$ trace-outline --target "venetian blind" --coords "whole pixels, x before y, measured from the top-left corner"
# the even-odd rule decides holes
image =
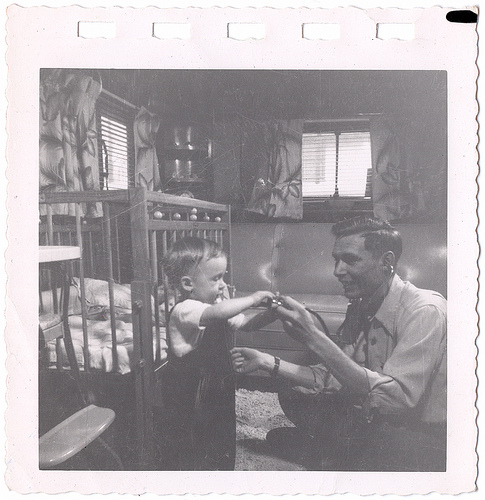
[[[136,113],[136,107],[106,92],[102,92],[96,103],[100,175],[101,189],[125,189],[134,185],[134,149],[133,124]]]
[[[302,188],[304,197],[329,197],[337,195],[341,197],[356,197],[365,198],[370,197],[371,189],[370,183],[372,169],[370,135],[369,131],[348,131],[339,133],[333,132],[312,132],[303,134],[302,151]]]

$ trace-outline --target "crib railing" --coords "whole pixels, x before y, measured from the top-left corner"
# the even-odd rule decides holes
[[[80,246],[82,257],[79,262],[71,263],[72,274],[80,278],[80,286],[84,343],[87,347],[85,277],[100,279],[108,281],[109,299],[109,309],[113,341],[113,371],[118,368],[114,296],[113,288],[115,283],[126,283],[135,280],[151,283],[154,308],[154,325],[156,336],[155,363],[158,368],[161,364],[160,337],[160,302],[162,301],[167,316],[174,297],[161,270],[161,260],[171,245],[178,239],[187,236],[196,236],[213,240],[224,246],[228,254],[230,246],[230,206],[155,192],[149,192],[140,187],[128,190],[61,193],[45,193],[41,195],[40,245]],[[90,218],[83,214],[88,203],[98,203],[102,208],[102,217]],[[90,371],[89,352],[86,346],[84,352],[85,370]],[[48,288],[49,276],[44,276],[45,288]],[[229,286],[232,274],[229,269]]]
[[[164,364],[160,347],[160,306],[163,302],[166,325],[173,295],[161,268],[161,262],[169,247],[178,239],[187,236],[196,236],[217,241],[226,251],[229,256],[227,283],[232,290],[232,278],[230,252],[231,237],[230,206],[156,192],[150,192],[138,187],[125,190],[91,192],[45,193],[40,196],[40,245],[73,245],[81,247],[81,259],[72,266],[72,274],[80,278],[81,310],[84,346],[84,371],[90,371],[85,281],[87,277],[107,280],[108,286],[112,340],[113,372],[118,370],[114,285],[121,282],[131,284],[133,339],[133,362],[135,377],[138,452],[141,466],[146,466],[153,453],[153,408],[155,375]],[[86,215],[86,207],[95,204],[101,209],[97,211],[99,217],[91,218]]]
[[[85,281],[86,277],[102,279],[108,282],[109,299],[109,316],[111,320],[111,333],[113,372],[118,370],[118,362],[116,318],[113,289],[116,275],[120,279],[121,266],[120,243],[118,232],[119,217],[124,213],[123,207],[128,203],[127,192],[120,191],[116,192],[97,192],[45,193],[40,195],[40,244],[79,246],[81,251],[81,258],[71,264],[71,275],[79,278],[83,341],[83,370],[91,372],[87,320],[88,314],[87,310]],[[102,216],[94,218],[85,217],[85,206],[96,202],[102,207]],[[48,271],[46,276],[41,276],[41,287],[43,280],[50,282]],[[118,210],[113,210],[113,205],[118,205]]]
[[[231,228],[230,223],[230,206],[155,192],[146,192],[148,223],[149,259],[154,286],[153,295],[157,297],[159,280],[160,260],[166,254],[169,247],[178,239],[190,236],[213,240],[225,248],[226,252],[230,255]],[[170,306],[170,290],[165,276],[160,275],[164,290],[165,312],[167,323]],[[229,258],[229,275],[228,284],[232,289],[232,276],[231,263]]]

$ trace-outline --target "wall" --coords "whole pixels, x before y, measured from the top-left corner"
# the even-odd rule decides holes
[[[403,173],[406,177],[402,187],[410,192],[409,201],[415,218],[428,221],[446,221],[447,209],[447,143],[446,72],[417,72],[323,72],[324,78],[318,80],[313,73],[301,78],[302,93],[308,97],[307,101],[289,102],[286,117],[313,120],[332,118],[343,118],[372,113],[384,114],[394,124],[402,144],[405,161]],[[237,124],[240,118],[230,116],[216,122],[214,129],[214,151],[215,197],[217,201],[233,204],[236,210],[244,205],[244,200],[249,197],[254,180],[248,172],[244,171],[238,149],[241,139]],[[246,103],[249,107],[241,116],[247,117],[256,113],[246,95]],[[281,115],[281,108],[275,107],[274,116],[266,114],[267,119]],[[288,92],[282,99],[290,99]]]
[[[242,207],[250,192],[252,180],[246,171],[241,171],[240,144],[237,123],[242,118],[252,120],[267,120],[273,118],[300,118],[311,120],[352,117],[364,114],[385,114],[395,121],[405,148],[410,182],[424,184],[423,193],[416,192],[411,203],[425,204],[430,216],[442,220],[446,218],[447,76],[444,71],[324,71],[230,70],[100,70],[104,88],[140,106],[148,106],[162,118],[162,126],[180,120],[201,125],[212,131],[214,146],[214,192],[216,201]]]

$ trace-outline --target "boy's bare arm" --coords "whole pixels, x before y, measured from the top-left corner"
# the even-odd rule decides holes
[[[245,322],[238,329],[245,331],[249,331],[258,330],[267,325],[278,319],[273,309],[267,309],[267,310],[256,314],[250,317],[247,317]]]
[[[224,300],[205,309],[201,316],[200,321],[200,326],[207,326],[213,322],[231,318],[251,307],[259,305],[265,300],[274,298],[274,293],[267,291],[258,291],[249,296],[232,299]]]

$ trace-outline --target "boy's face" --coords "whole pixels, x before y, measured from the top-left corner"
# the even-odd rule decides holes
[[[226,286],[224,279],[227,266],[227,260],[225,256],[221,256],[207,260],[203,260],[196,266],[188,277],[190,280],[189,290],[185,284],[184,287],[185,289],[191,292],[189,296],[191,298],[206,303],[213,304],[218,297],[222,297],[222,293]]]

